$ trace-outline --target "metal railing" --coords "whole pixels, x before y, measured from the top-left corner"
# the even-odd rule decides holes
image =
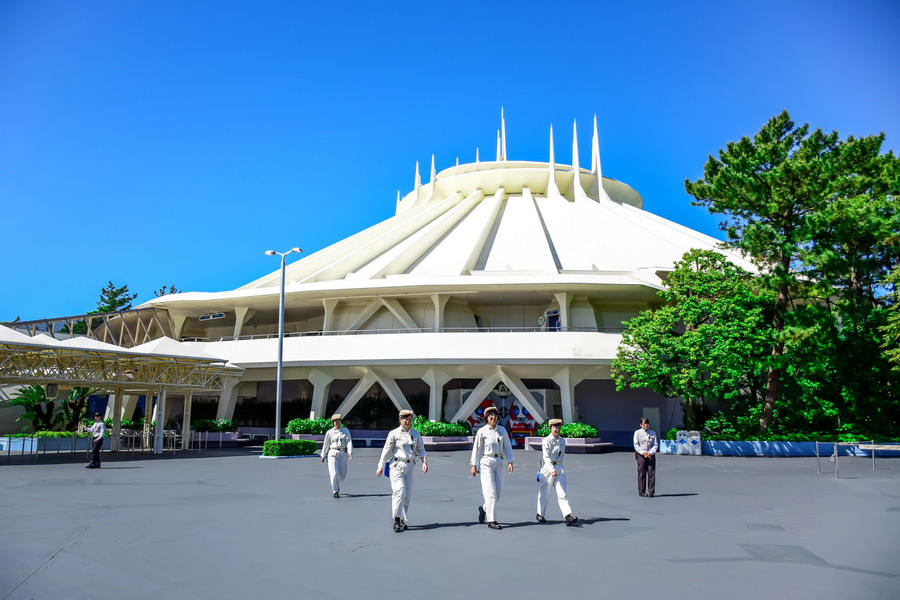
[[[553,328],[531,327],[445,327],[436,329],[432,328],[423,328],[409,329],[405,328],[383,329],[370,329],[288,332],[284,334],[284,338],[297,337],[372,335],[410,334],[425,333],[548,333],[571,332],[606,333],[620,333],[624,332],[624,327],[607,328],[589,327],[563,327]],[[212,342],[275,339],[279,336],[276,332],[264,334],[252,334],[237,336],[187,337],[181,337],[181,342]]]
[[[820,444],[833,444],[833,451],[828,460],[834,463],[834,467],[835,479],[839,479],[839,448],[842,446],[855,446],[859,447],[862,444],[868,444],[872,446],[872,470],[876,470],[875,461],[875,456],[876,452],[874,441],[864,440],[853,442],[823,442],[815,441],[816,447],[817,468],[818,474],[822,474],[821,468],[819,448]]]

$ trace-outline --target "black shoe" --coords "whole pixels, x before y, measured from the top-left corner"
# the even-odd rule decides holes
[[[646,493],[641,492],[641,493],[638,494],[642,497],[648,497],[650,496]]]
[[[401,530],[404,531],[408,530],[408,526],[405,520],[401,520],[400,524],[401,526]]]
[[[502,526],[498,523],[495,521],[493,521],[488,523],[489,528],[498,530],[502,529]]]
[[[648,497],[652,498],[656,495],[654,493],[650,493],[649,492]]]
[[[540,514],[536,514],[536,518],[537,522],[542,523],[546,523],[546,519],[542,516]]]
[[[483,507],[484,506],[479,505],[478,508],[479,513],[478,520],[480,524],[484,524],[486,520],[486,513]]]
[[[333,495],[334,498],[339,498],[339,494],[338,492],[334,492]]]
[[[93,465],[86,465],[85,468],[89,468],[87,469],[93,468]]]
[[[572,514],[565,516],[565,520],[566,526],[570,526],[573,524],[578,520],[577,516],[571,515]]]
[[[393,531],[396,532],[400,532],[403,530],[402,527],[401,522],[398,517],[394,522],[393,527]]]

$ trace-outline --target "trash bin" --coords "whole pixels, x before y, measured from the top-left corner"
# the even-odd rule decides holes
[[[702,446],[701,433],[698,431],[687,431],[688,438],[688,442],[686,445],[689,449],[689,454],[698,456],[702,455]]]
[[[685,430],[680,430],[676,432],[676,455],[686,455],[691,454],[689,432]]]

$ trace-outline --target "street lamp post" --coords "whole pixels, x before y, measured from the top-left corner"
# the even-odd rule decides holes
[[[281,436],[280,426],[281,418],[282,390],[283,352],[284,318],[285,276],[286,256],[291,253],[299,253],[303,251],[299,248],[295,247],[286,252],[280,253],[273,250],[268,250],[264,253],[269,256],[276,255],[281,256],[281,271],[279,305],[279,323],[278,338],[277,371],[276,405],[275,428],[275,441],[280,440]]]

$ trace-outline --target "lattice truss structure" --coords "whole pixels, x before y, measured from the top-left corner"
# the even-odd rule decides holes
[[[67,334],[71,337],[82,334],[89,338],[127,348],[133,347],[164,336],[174,337],[170,319],[166,309],[151,307],[114,312],[72,316],[11,323],[5,325],[33,336],[44,332],[52,337],[59,338]]]
[[[187,390],[218,391],[239,377],[242,369],[214,360],[137,353],[93,350],[12,343],[1,343],[0,348],[0,384],[12,384],[53,383],[108,388],[119,388],[126,392],[163,388]]]

